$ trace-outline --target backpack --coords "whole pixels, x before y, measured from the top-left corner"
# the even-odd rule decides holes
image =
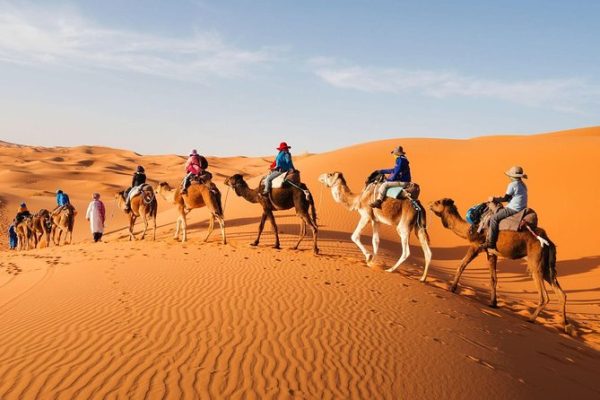
[[[485,203],[480,203],[468,209],[466,213],[466,219],[469,224],[474,225],[479,223],[483,214],[484,214],[487,209],[487,204]]]
[[[200,155],[195,155],[194,157],[197,162],[197,166],[198,164],[202,170],[206,170],[207,169],[209,165],[208,161],[204,156]]]

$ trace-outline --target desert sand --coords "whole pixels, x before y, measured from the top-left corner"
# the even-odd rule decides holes
[[[262,209],[246,202],[222,185],[225,177],[242,172],[254,186],[272,158],[209,158],[214,179],[223,194],[228,244],[221,245],[218,231],[204,244],[208,213],[204,208],[190,212],[187,244],[173,240],[175,208],[159,197],[158,240],[128,241],[125,214],[115,208],[114,193],[125,188],[136,165],[143,164],[153,184],[166,180],[173,185],[180,183],[184,158],[173,155],[142,155],[129,151],[101,147],[47,148],[0,143],[0,218],[3,232],[23,199],[32,211],[53,207],[56,188],[65,190],[79,211],[72,245],[17,252],[0,251],[0,399],[147,398],[469,398],[600,398],[600,240],[597,229],[600,224],[600,127],[528,136],[499,136],[460,140],[403,138],[361,144],[321,154],[296,156],[295,163],[315,197],[320,225],[320,256],[313,256],[309,237],[297,251],[290,250],[299,228],[293,211],[277,212],[283,250],[272,249],[273,237],[266,228],[260,247],[251,248]],[[423,204],[446,197],[453,198],[461,212],[492,195],[502,195],[508,181],[502,172],[515,163],[523,166],[528,174],[529,204],[540,214],[540,222],[558,247],[558,277],[568,296],[567,311],[574,328],[571,336],[561,331],[556,295],[534,325],[526,320],[538,298],[523,261],[499,261],[499,309],[488,308],[488,270],[483,256],[474,261],[464,274],[457,294],[448,292],[448,282],[466,251],[466,243],[443,227],[434,213],[427,212],[433,259],[427,284],[418,282],[424,260],[415,237],[411,237],[411,257],[394,274],[383,272],[401,255],[397,235],[389,226],[382,230],[382,249],[370,268],[349,237],[359,217],[334,202],[328,190],[316,180],[322,172],[343,171],[351,188],[358,192],[370,171],[393,165],[388,151],[401,143],[411,162],[413,180],[420,184]],[[102,243],[94,244],[83,214],[93,191],[100,192],[108,210],[107,232]],[[370,245],[369,228],[362,240]],[[6,250],[6,237],[3,233],[0,245]]]

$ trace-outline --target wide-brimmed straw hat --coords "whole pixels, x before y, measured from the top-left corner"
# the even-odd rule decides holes
[[[523,169],[521,166],[512,166],[509,170],[505,172],[505,176],[506,175],[512,178],[522,178],[526,179],[528,178]]]
[[[278,148],[276,149],[280,151],[285,150],[291,149],[291,146],[287,146],[289,145],[285,142],[281,142]]]
[[[398,155],[398,156],[407,154],[404,151],[402,146],[396,146],[391,152],[391,154]]]

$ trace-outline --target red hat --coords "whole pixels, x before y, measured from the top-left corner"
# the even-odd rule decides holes
[[[289,145],[285,142],[281,142],[278,148],[276,149],[280,151],[285,150],[291,149],[291,146],[287,146]]]

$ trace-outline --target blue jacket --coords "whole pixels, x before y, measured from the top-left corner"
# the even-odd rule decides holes
[[[290,153],[286,151],[280,151],[277,155],[275,161],[275,165],[276,163],[275,169],[281,171],[288,171],[291,169],[295,169],[292,161],[292,157]]]
[[[57,205],[59,206],[63,206],[71,203],[67,194],[63,192],[64,193],[58,193],[56,196]]]
[[[387,181],[411,182],[411,175],[410,170],[409,163],[408,159],[404,156],[400,156],[396,158],[396,163],[394,168],[390,169],[383,169],[377,172],[384,174],[389,174]]]

